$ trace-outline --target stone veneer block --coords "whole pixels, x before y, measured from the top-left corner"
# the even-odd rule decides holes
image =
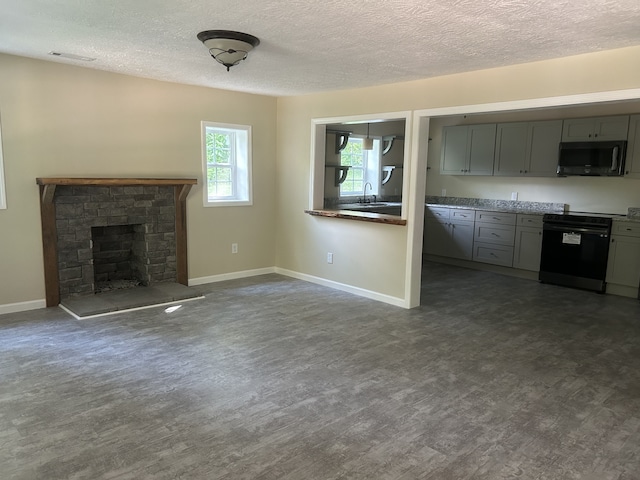
[[[135,230],[143,237],[134,242],[132,249],[139,262],[133,269],[144,272],[146,284],[176,280],[175,202],[173,186],[74,186],[58,185],[55,196],[58,251],[58,262],[61,297],[90,293],[95,290],[94,280],[95,276],[91,243],[91,227],[138,224],[142,226]]]

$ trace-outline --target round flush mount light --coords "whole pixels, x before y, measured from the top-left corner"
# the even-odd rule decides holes
[[[209,52],[213,58],[227,68],[227,72],[231,67],[236,65],[247,58],[248,52],[259,45],[260,41],[257,37],[241,32],[222,30],[209,30],[198,33],[197,37],[209,50]]]

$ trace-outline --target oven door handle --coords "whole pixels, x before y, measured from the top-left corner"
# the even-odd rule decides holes
[[[608,228],[600,228],[596,227],[592,228],[586,227],[581,227],[564,225],[544,224],[543,226],[543,230],[551,231],[555,231],[567,233],[577,233],[592,234],[596,234],[608,236],[609,232]]]

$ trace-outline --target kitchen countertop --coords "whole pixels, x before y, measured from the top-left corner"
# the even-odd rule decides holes
[[[491,211],[505,213],[512,213],[542,215],[546,213],[564,213],[567,207],[565,204],[559,203],[531,202],[471,198],[455,197],[434,197],[428,196],[425,200],[426,205],[432,207],[439,207]]]
[[[426,206],[433,207],[489,211],[503,213],[508,213],[538,215],[543,215],[547,213],[566,214],[576,213],[587,214],[587,212],[572,212],[567,210],[568,205],[553,203],[494,200],[472,198],[450,197],[426,197]],[[635,222],[640,223],[640,208],[629,207],[627,215],[621,214],[606,214],[598,213],[595,215],[605,216],[609,217],[616,221],[625,222]]]
[[[543,215],[547,213],[565,213],[563,212],[557,212],[549,211],[541,209],[519,208],[497,207],[463,206],[465,205],[452,205],[438,204],[426,203],[426,206],[433,207],[437,207],[459,209],[464,209],[482,211],[488,211],[502,213],[528,214],[533,215]]]

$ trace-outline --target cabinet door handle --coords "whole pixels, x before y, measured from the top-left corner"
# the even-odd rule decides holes
[[[499,235],[494,232],[492,232],[491,235],[498,237],[500,237],[500,235]]]

